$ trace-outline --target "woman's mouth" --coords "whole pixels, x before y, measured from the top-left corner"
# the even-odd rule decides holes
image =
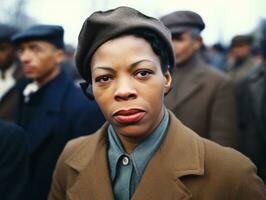
[[[115,121],[119,122],[117,123],[126,124],[136,123],[138,122],[144,117],[145,113],[143,110],[137,109],[131,109],[127,110],[121,110],[117,112],[113,115]]]

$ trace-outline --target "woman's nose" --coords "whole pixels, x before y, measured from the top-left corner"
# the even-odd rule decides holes
[[[117,101],[119,101],[132,100],[137,98],[137,94],[136,90],[134,86],[134,82],[130,79],[128,78],[124,78],[118,81],[117,80],[117,85],[114,96]]]

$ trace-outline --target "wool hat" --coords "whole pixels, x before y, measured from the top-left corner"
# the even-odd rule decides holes
[[[61,26],[55,25],[35,25],[16,34],[12,37],[12,41],[16,44],[19,44],[23,42],[35,40],[43,40],[52,44],[57,47],[57,48],[62,49],[64,48],[64,44],[63,40],[64,30]]]
[[[77,50],[75,56],[76,66],[81,76],[86,80],[91,80],[90,65],[91,59],[97,48],[107,41],[123,34],[129,34],[137,30],[143,30],[151,32],[155,34],[158,38],[164,45],[168,56],[170,68],[174,66],[175,62],[174,53],[171,41],[171,35],[168,29],[157,19],[147,16],[140,12],[132,8],[128,7],[118,7],[118,8],[105,11],[99,11],[95,12],[86,19],[79,34]]]
[[[11,40],[12,36],[16,34],[17,32],[18,34],[19,29],[16,27],[10,25],[4,24],[0,24],[0,42],[6,42],[11,43]]]
[[[233,37],[231,41],[231,47],[234,47],[243,45],[247,44],[245,45],[251,45],[253,41],[253,39],[251,35],[237,35]]]
[[[160,19],[164,24],[170,30],[173,35],[181,33],[185,31],[189,28],[195,28],[201,31],[205,28],[205,24],[201,16],[198,14],[192,11],[175,11],[160,18]]]

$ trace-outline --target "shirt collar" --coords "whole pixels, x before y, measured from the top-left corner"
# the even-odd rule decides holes
[[[139,182],[149,161],[157,150],[162,142],[168,126],[169,118],[169,114],[166,108],[164,108],[164,116],[158,127],[154,130],[152,134],[151,134],[138,146],[136,148],[132,153],[131,155],[127,155],[122,146],[118,137],[115,132],[115,131],[111,125],[109,125],[108,130],[108,135],[109,145],[108,152],[109,166],[111,178],[112,182],[115,179],[117,166],[119,164],[118,162],[121,156],[126,155],[132,160],[136,174],[137,181]]]

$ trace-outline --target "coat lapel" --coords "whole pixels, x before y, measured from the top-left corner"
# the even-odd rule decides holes
[[[204,72],[200,65],[202,65],[201,64],[196,55],[196,57],[191,60],[186,66],[182,67],[182,69],[175,69],[172,75],[173,80],[172,85],[173,90],[170,92],[166,98],[165,103],[166,101],[166,106],[171,110],[173,110],[180,106],[188,99],[194,94],[199,91],[202,85],[202,81],[204,77]]]
[[[204,150],[202,141],[197,138],[198,136],[182,125],[180,121],[175,118],[174,114],[170,113],[170,123],[166,137],[158,150],[147,166],[143,176],[131,200],[145,200],[150,199],[154,200],[171,199],[182,199],[184,200],[193,198],[191,192],[181,180],[180,178],[187,175],[200,175],[204,174]],[[65,163],[77,172],[75,183],[67,192],[67,199],[72,200],[81,200],[85,199],[92,200],[114,200],[108,167],[107,152],[107,139],[106,135],[108,124],[105,124],[98,134],[97,132],[91,137],[89,142],[84,142],[84,148],[72,156]]]
[[[91,200],[114,200],[113,195],[110,178],[108,166],[107,153],[107,139],[105,135],[107,130],[107,123],[104,127],[104,129],[99,136],[94,142],[90,143],[91,145],[87,149],[87,151],[83,151],[84,155],[80,153],[73,159],[67,162],[69,166],[70,166],[77,171],[78,175],[77,179],[72,187],[67,192],[67,196],[69,200],[84,200],[82,199]]]
[[[184,102],[189,98],[195,93],[200,90],[201,86],[201,74],[202,76],[201,70],[197,70],[193,71],[190,71],[192,72],[185,77],[187,77],[182,84],[183,87],[180,87],[178,92],[178,96],[176,96],[176,103],[175,107],[177,107],[181,106],[183,102]]]
[[[33,153],[38,147],[51,133],[52,128],[54,127],[57,122],[58,116],[61,110],[61,106],[64,99],[64,93],[68,86],[68,82],[65,78],[65,74],[61,73],[54,81],[48,84],[50,84],[46,90],[44,96],[44,97],[40,103],[33,117],[28,129],[29,137],[28,136],[29,149],[29,153]]]
[[[171,114],[169,130],[163,143],[155,155],[150,161],[147,167],[139,185],[132,199],[134,200],[147,199],[159,200],[164,199],[191,199],[192,195],[188,188],[183,184],[180,178],[186,175],[200,175],[204,174],[204,150],[202,142],[196,138],[197,136],[192,133],[177,120],[171,112]],[[184,134],[184,132],[188,132],[188,134]]]

